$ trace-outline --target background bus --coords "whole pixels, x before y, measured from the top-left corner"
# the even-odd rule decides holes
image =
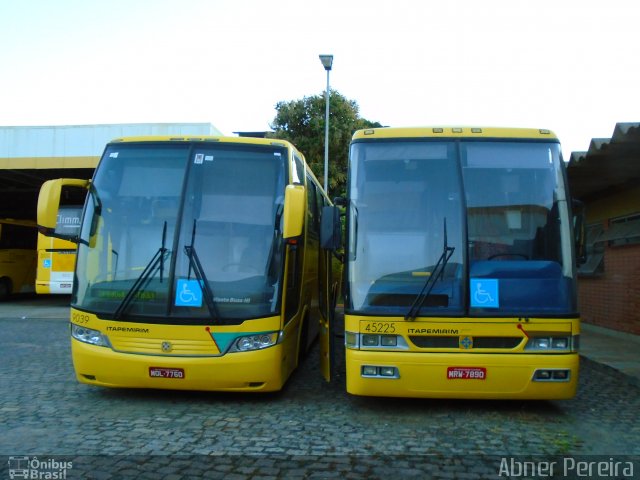
[[[37,253],[38,257],[35,283],[37,294],[71,294],[72,290],[76,252],[76,243],[71,241],[38,233],[37,244]],[[59,209],[56,221],[56,232],[69,237],[75,237],[79,234],[80,222],[86,188],[81,187],[71,188],[65,185],[65,191],[78,191],[75,198],[78,203],[74,205],[62,205]]]
[[[0,300],[4,300],[14,293],[29,293],[34,291],[34,286],[36,270],[36,240],[37,236],[36,223],[32,221],[11,219],[0,219]]]
[[[90,184],[78,241],[78,253],[71,304],[72,356],[78,381],[101,386],[240,391],[268,391],[280,389],[320,331],[323,375],[329,379],[330,339],[330,253],[319,248],[320,210],[330,203],[300,154],[289,142],[265,139],[201,137],[186,140],[163,137],[121,138],[108,144]],[[57,180],[44,187],[38,207],[38,227],[48,235],[65,236],[55,232],[60,191],[70,180]]]
[[[345,302],[345,330],[347,391],[359,395],[422,397],[561,399],[573,397],[577,387],[579,322],[576,303],[574,240],[565,172],[558,139],[547,130],[476,128],[385,128],[355,132],[351,146],[348,183]]]

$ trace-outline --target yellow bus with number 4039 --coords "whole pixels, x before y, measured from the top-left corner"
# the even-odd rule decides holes
[[[173,138],[163,137],[120,138],[108,144],[91,181],[86,183],[88,193],[78,236],[74,239],[78,246],[71,309],[72,358],[78,381],[96,386],[229,391],[273,391],[281,388],[319,332],[322,373],[329,380],[331,325],[331,254],[319,247],[320,211],[330,202],[304,161],[304,157],[290,143],[277,140],[222,137]],[[49,183],[39,199],[38,220],[40,231],[63,238],[71,238],[56,232],[56,218],[61,191],[71,180],[60,179]]]
[[[346,201],[345,320],[346,376],[347,391],[356,395],[448,398],[561,399],[574,397],[578,378],[578,344],[580,329],[576,301],[575,247],[571,206],[559,141],[548,130],[483,128],[435,128],[382,128],[355,132],[350,151],[348,188]]]

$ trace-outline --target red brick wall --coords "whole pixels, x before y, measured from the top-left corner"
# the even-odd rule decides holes
[[[627,245],[629,246],[606,247],[604,257],[604,274],[599,277],[578,277],[578,300],[581,317],[584,322],[633,334],[640,335],[640,245]]]

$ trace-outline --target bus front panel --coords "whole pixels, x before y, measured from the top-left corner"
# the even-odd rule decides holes
[[[351,146],[347,198],[346,287],[345,291],[347,387],[351,393],[367,395],[475,398],[570,398],[575,392],[578,359],[577,348],[578,323],[575,260],[569,195],[559,142],[549,131],[474,128],[392,129],[357,131]]]
[[[235,326],[218,326],[214,325],[182,326],[139,323],[135,324],[102,320],[95,315],[71,309],[72,356],[77,379],[83,383],[106,387],[151,388],[185,390],[241,391],[273,391],[281,389],[287,374],[282,365],[283,349],[279,317],[248,321]]]
[[[525,322],[520,319],[488,319],[482,322],[471,319],[431,318],[407,322],[403,318],[383,317],[368,317],[347,315],[345,319],[346,340],[347,391],[354,395],[373,396],[439,398],[509,399],[565,399],[574,397],[577,387],[579,355],[575,349],[579,336],[579,324],[577,319],[529,319]]]

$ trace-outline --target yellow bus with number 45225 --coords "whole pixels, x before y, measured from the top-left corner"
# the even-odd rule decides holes
[[[355,132],[350,151],[348,191],[346,200],[345,305],[346,384],[348,392],[357,395],[450,398],[569,399],[577,392],[579,321],[577,310],[573,220],[560,144],[554,134],[546,130],[499,128],[435,128],[381,128]]]

